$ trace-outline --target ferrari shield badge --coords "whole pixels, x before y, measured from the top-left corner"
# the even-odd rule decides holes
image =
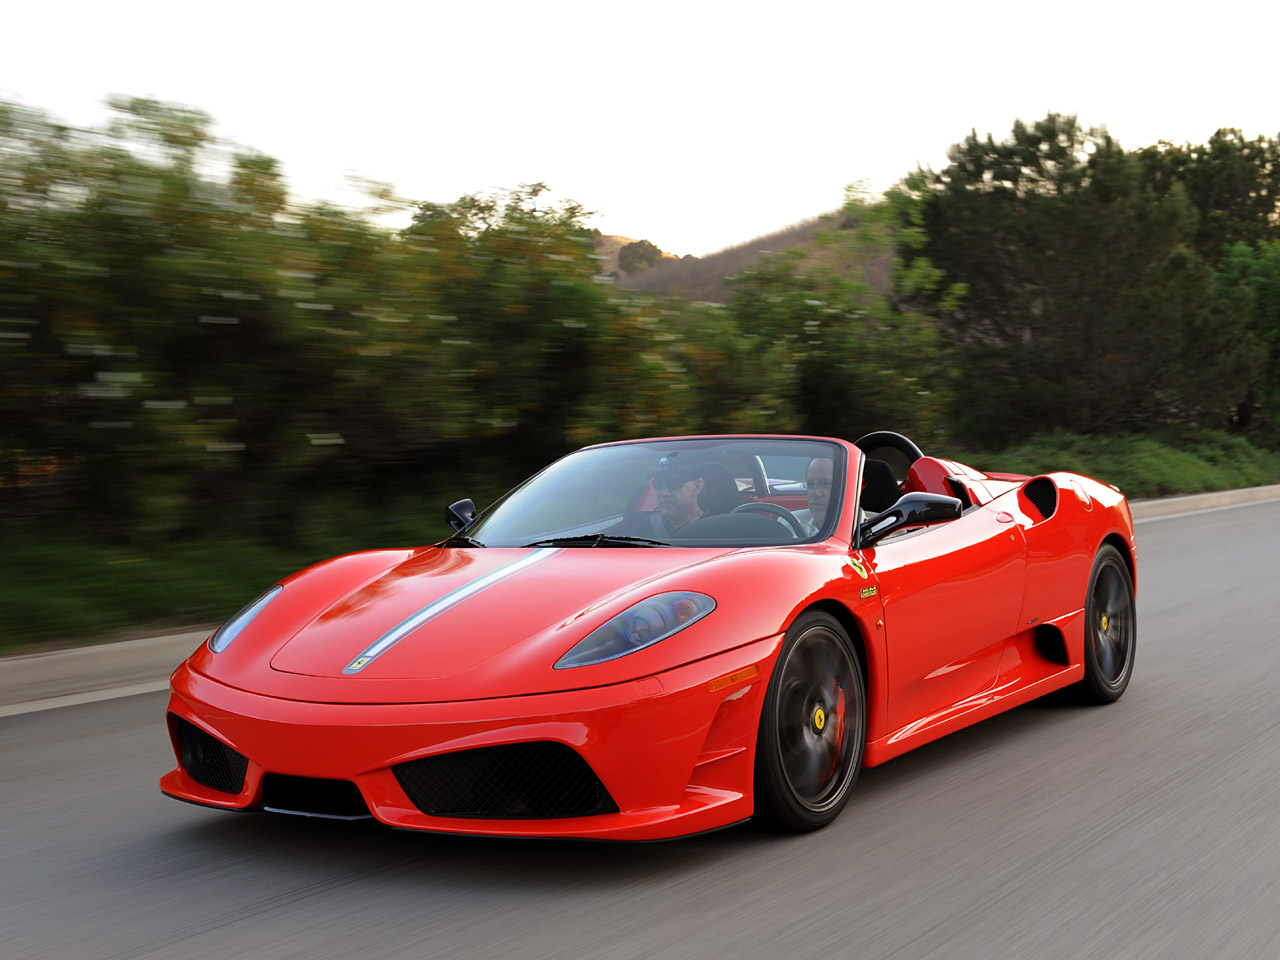
[[[851,557],[846,558],[846,562],[862,579],[866,580],[868,576],[865,567],[857,560]]]

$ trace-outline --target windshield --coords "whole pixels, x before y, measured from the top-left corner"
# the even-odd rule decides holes
[[[829,536],[837,524],[845,466],[845,450],[833,443],[816,440],[739,437],[626,443],[577,451],[556,462],[496,502],[462,532],[485,546],[577,545],[592,546],[738,546],[812,542]]]

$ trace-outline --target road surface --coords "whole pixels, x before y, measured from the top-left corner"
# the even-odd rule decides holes
[[[1144,522],[1139,527],[1139,644],[1134,682],[1119,704],[1079,708],[1056,698],[1031,704],[863,773],[850,806],[830,829],[799,837],[776,837],[747,827],[683,841],[644,845],[501,841],[434,836],[283,816],[225,814],[161,797],[155,782],[172,764],[160,692],[0,718],[0,959],[173,960],[177,958],[575,958],[938,958],[1280,958],[1280,520],[1280,501]]]

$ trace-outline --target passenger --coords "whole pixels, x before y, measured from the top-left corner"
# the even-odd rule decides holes
[[[813,458],[806,469],[806,489],[808,500],[808,509],[793,512],[809,536],[818,535],[827,517],[834,476],[834,464],[831,458]]]

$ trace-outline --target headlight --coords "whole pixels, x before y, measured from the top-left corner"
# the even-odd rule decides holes
[[[209,640],[210,651],[217,654],[227,647],[262,609],[283,590],[283,586],[276,585],[224,623]]]
[[[694,592],[676,591],[657,595],[635,604],[593,631],[556,662],[555,669],[561,669],[596,664],[624,656],[663,640],[684,629],[713,611],[717,605],[711,597]]]

